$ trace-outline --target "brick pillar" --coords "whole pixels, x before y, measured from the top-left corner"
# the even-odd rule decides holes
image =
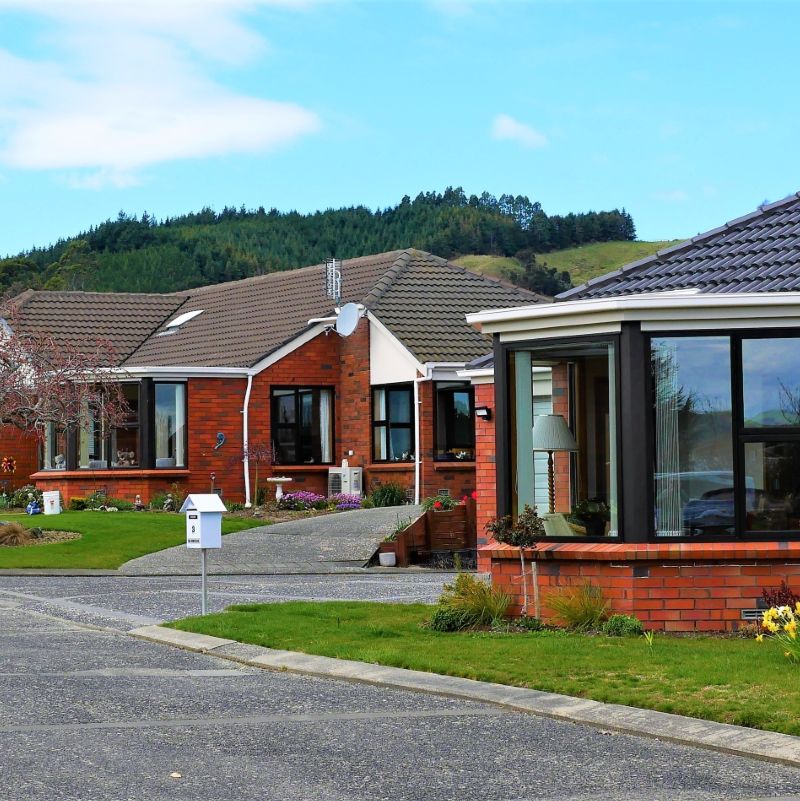
[[[371,452],[371,414],[369,321],[366,317],[361,319],[355,332],[339,341],[339,366],[341,381],[339,388],[337,414],[340,425],[340,445],[341,449],[338,459],[347,458],[351,467],[365,467],[372,461]],[[352,456],[348,454],[349,449],[355,451]]]
[[[490,541],[485,530],[485,525],[496,516],[496,445],[494,411],[495,406],[494,383],[475,385],[475,406],[485,406],[492,410],[492,418],[488,420],[484,418],[475,417],[476,471],[476,489],[477,493],[476,512],[477,540],[479,548]],[[479,550],[479,570],[490,571],[490,559],[482,557]]]

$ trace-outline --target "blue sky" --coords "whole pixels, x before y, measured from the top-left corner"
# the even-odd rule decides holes
[[[147,210],[158,217],[223,205],[306,210],[355,204],[381,208],[420,191],[461,184],[467,192],[526,194],[552,213],[625,206],[633,214],[641,239],[688,237],[800,189],[797,38],[800,31],[800,3],[734,2],[474,2],[469,0],[363,1],[215,0],[0,0],[0,255],[47,244],[117,214]]]

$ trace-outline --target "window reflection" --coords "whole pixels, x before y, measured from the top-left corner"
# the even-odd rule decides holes
[[[800,338],[775,338],[771,339],[742,339],[742,361],[744,412],[744,426],[750,428],[777,426],[800,426]]]

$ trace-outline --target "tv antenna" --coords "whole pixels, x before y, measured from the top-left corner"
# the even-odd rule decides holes
[[[341,261],[334,258],[328,258],[325,263],[326,268],[325,273],[325,286],[326,296],[334,300],[337,307],[339,306],[341,298],[341,285],[342,281],[341,274]]]

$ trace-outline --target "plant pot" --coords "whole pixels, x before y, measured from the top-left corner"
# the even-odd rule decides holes
[[[393,551],[383,551],[379,553],[379,563],[381,567],[395,567],[397,560],[397,554]]]

